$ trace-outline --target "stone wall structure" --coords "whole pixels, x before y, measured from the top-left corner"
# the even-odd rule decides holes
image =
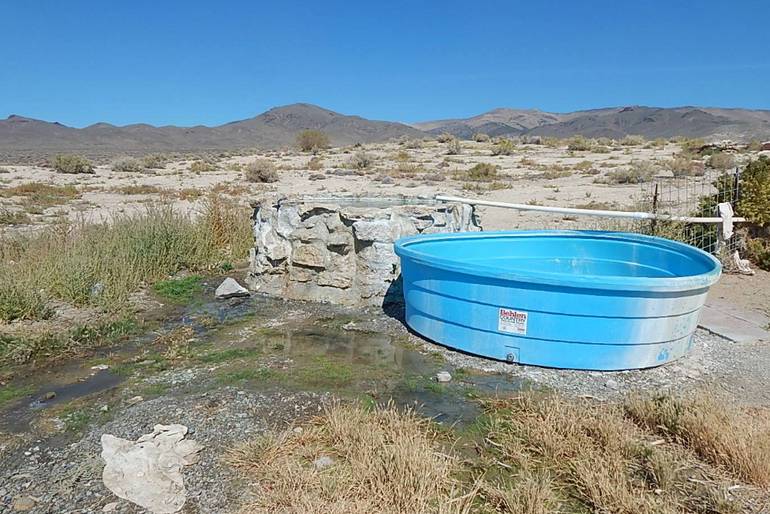
[[[402,301],[399,276],[400,272],[399,260],[393,250],[393,242],[403,236],[425,233],[471,231],[481,230],[478,217],[473,207],[465,204],[438,202],[430,198],[414,197],[278,197],[272,194],[253,203],[255,245],[251,252],[247,284],[253,290],[290,299],[321,301],[350,305],[379,305],[393,301]]]

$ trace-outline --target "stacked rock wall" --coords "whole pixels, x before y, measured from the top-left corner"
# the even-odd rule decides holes
[[[403,236],[425,233],[471,231],[480,231],[480,224],[473,207],[465,204],[437,202],[429,198],[397,197],[378,198],[338,197],[323,198],[270,196],[253,203],[255,244],[250,257],[250,270],[246,281],[251,289],[286,298],[330,302],[351,305],[378,305],[392,301],[402,301],[398,278],[400,273],[399,260],[393,250],[393,242]]]

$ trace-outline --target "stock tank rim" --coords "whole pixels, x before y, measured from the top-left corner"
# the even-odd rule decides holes
[[[568,230],[522,230],[518,231],[501,231],[423,234],[400,238],[394,244],[394,251],[400,258],[407,258],[426,266],[452,271],[466,275],[490,278],[503,281],[569,288],[613,290],[664,293],[674,293],[708,288],[718,280],[721,273],[721,264],[716,258],[704,251],[687,244],[659,237],[623,232]],[[505,270],[493,265],[465,262],[460,258],[446,257],[422,250],[420,246],[430,242],[445,241],[465,242],[486,239],[509,239],[524,242],[528,238],[542,237],[565,238],[622,242],[640,244],[663,251],[673,252],[699,263],[706,272],[683,276],[647,277],[616,275],[579,274],[558,271],[548,272],[517,269]]]

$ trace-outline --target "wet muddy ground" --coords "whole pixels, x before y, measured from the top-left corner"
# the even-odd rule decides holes
[[[334,306],[284,301],[257,296],[248,299],[212,300],[217,279],[210,279],[188,305],[165,307],[159,321],[117,347],[101,349],[92,356],[37,370],[17,370],[0,409],[0,511],[24,508],[32,512],[101,512],[106,505],[121,512],[140,512],[137,507],[112,495],[101,483],[100,435],[107,433],[134,440],[158,423],[181,423],[191,428],[191,438],[205,445],[200,463],[184,469],[188,500],[183,512],[222,512],[235,508],[250,491],[222,461],[223,452],[253,435],[284,427],[319,412],[326,401],[353,400],[411,405],[440,423],[461,429],[472,424],[481,413],[478,397],[512,395],[524,388],[548,388],[579,396],[586,395],[604,399],[638,390],[648,392],[714,387],[718,393],[738,401],[769,404],[766,387],[770,356],[766,344],[740,345],[698,331],[694,351],[684,359],[654,370],[614,373],[595,373],[540,369],[489,361],[453,352],[421,340],[406,330],[395,312],[388,316],[379,309],[355,311]],[[453,378],[448,384],[434,380],[438,371],[449,371]]]

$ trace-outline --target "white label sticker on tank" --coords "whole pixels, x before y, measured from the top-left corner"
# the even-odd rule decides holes
[[[506,332],[521,335],[526,335],[527,329],[528,313],[526,312],[503,308],[499,308],[498,329],[501,332]]]

